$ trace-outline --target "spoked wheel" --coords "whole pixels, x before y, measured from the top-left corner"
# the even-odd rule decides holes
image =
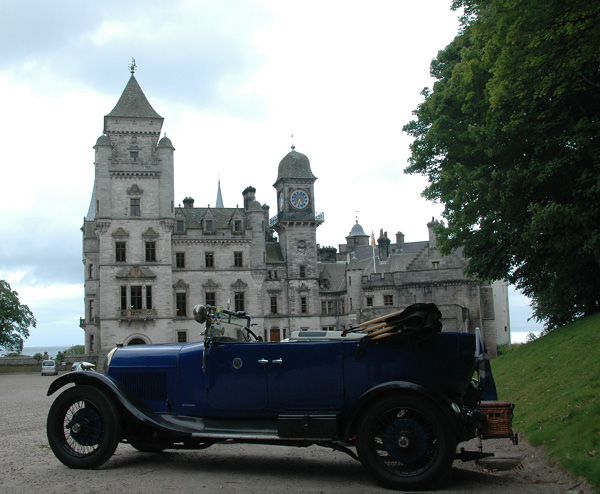
[[[112,400],[99,390],[88,386],[76,386],[66,390],[55,400],[50,409],[47,421],[47,436],[52,450],[58,459],[68,467],[77,469],[96,468],[105,463],[113,454],[119,442],[121,434],[121,424],[119,415]]]
[[[447,420],[433,404],[421,398],[412,396],[398,396],[384,399],[376,403],[367,410],[358,426],[356,438],[357,452],[362,463],[384,487],[400,490],[422,490],[434,486],[449,471],[455,456],[456,444],[455,434]]]

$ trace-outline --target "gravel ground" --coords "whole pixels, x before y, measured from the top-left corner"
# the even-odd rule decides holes
[[[70,470],[56,459],[49,447],[45,430],[46,413],[57,394],[47,398],[46,391],[53,377],[42,377],[38,374],[0,375],[0,493],[56,492],[72,494],[128,493],[211,493],[215,492],[238,493],[335,493],[354,494],[391,492],[376,485],[359,463],[345,454],[318,447],[302,448],[247,445],[217,445],[202,451],[169,451],[161,454],[141,453],[124,444],[119,446],[114,456],[102,468],[95,470]],[[578,480],[571,478],[547,461],[539,451],[523,442],[515,448],[507,438],[484,442],[484,450],[493,451],[500,457],[517,457],[521,460],[518,466],[509,470],[491,470],[473,462],[455,461],[449,477],[436,493],[506,494],[516,492],[524,494],[594,493],[591,488]],[[473,442],[467,449],[476,449],[477,443]]]

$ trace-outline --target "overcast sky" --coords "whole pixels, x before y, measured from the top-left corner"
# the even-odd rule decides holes
[[[83,344],[79,320],[84,314],[81,227],[90,202],[94,177],[94,144],[102,132],[103,118],[115,106],[130,76],[128,67],[133,56],[137,65],[136,78],[154,109],[166,119],[163,128],[175,147],[175,202],[180,205],[185,197],[194,197],[196,206],[215,205],[219,176],[225,207],[241,206],[244,187],[254,185],[259,202],[268,204],[275,215],[277,164],[289,151],[293,140],[296,150],[308,156],[315,176],[315,208],[325,213],[325,222],[318,228],[317,241],[323,246],[343,244],[357,218],[367,233],[385,230],[393,240],[395,232],[404,232],[407,242],[427,239],[427,221],[439,217],[443,208],[420,197],[426,179],[402,174],[409,155],[409,138],[401,131],[421,100],[420,91],[433,82],[428,73],[431,59],[455,37],[459,26],[457,13],[449,10],[450,0],[333,1],[240,0],[168,1],[88,1],[6,0],[0,19],[0,132],[3,144],[0,186],[0,278],[7,280],[39,321],[25,346]],[[511,294],[511,330],[536,331],[539,325],[526,322],[531,313],[526,300]]]

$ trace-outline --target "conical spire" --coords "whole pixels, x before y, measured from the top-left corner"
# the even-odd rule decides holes
[[[224,208],[223,200],[222,198],[220,182],[220,177],[218,180],[218,189],[216,203],[216,208]]]
[[[109,117],[123,117],[144,118],[163,119],[151,106],[138,83],[135,77],[132,73],[127,85],[124,90],[119,100],[113,110],[106,116]]]

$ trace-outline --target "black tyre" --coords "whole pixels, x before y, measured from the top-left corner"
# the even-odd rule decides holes
[[[439,409],[429,401],[415,396],[396,396],[386,398],[372,405],[366,411],[358,425],[356,436],[356,445],[359,458],[364,467],[385,487],[398,490],[421,490],[433,487],[449,472],[456,453],[456,438],[449,422]]]
[[[53,403],[50,409],[47,420],[47,435],[51,449],[59,460],[68,467],[78,469],[86,469],[97,468],[106,462],[113,454],[121,438],[121,421],[117,410],[111,398],[99,390],[88,386],[75,386],[64,391]]]

